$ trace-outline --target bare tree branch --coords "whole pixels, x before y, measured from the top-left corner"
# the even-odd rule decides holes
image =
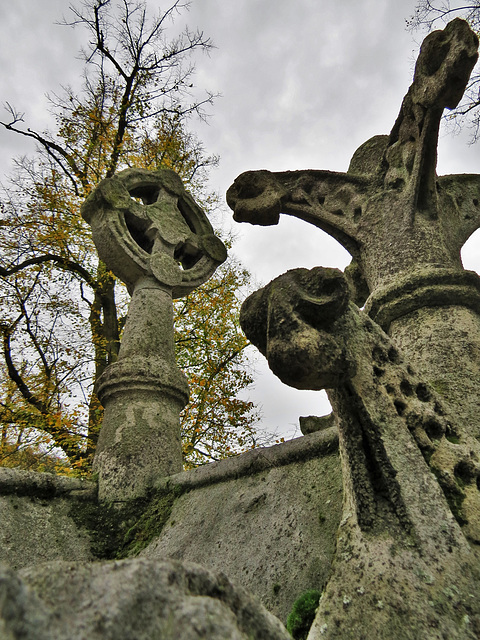
[[[97,287],[96,281],[84,267],[62,256],[51,254],[46,254],[44,255],[30,258],[18,264],[8,268],[2,267],[0,264],[0,276],[7,277],[23,270],[31,266],[49,262],[53,262],[63,269],[81,276],[83,280],[93,288]]]

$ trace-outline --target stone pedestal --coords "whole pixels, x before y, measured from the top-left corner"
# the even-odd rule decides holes
[[[98,382],[97,394],[105,410],[93,468],[102,478],[99,488],[100,499],[119,500],[143,496],[156,478],[173,474],[182,470],[182,449],[178,416],[188,401],[188,387],[185,375],[176,367],[174,354],[172,298],[170,293],[162,288],[155,279],[146,277],[137,284],[131,301],[118,361],[108,368]]]

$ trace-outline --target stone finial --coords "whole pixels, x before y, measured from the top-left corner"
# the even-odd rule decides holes
[[[99,475],[99,495],[102,500],[123,500],[144,494],[156,479],[182,470],[182,452],[178,416],[188,400],[188,387],[185,377],[175,364],[172,299],[184,296],[206,281],[226,258],[225,246],[215,235],[205,214],[185,190],[179,177],[171,170],[150,171],[135,169],[127,169],[108,179],[103,180],[87,199],[82,208],[82,215],[92,227],[93,238],[100,257],[111,271],[126,284],[132,296],[117,363],[109,366],[97,382],[96,390],[105,412],[94,461],[94,469]]]
[[[234,220],[259,225],[277,225],[281,213],[295,216],[323,229],[337,239],[352,255],[363,273],[372,296],[381,288],[391,285],[398,275],[429,267],[461,270],[459,251],[464,242],[480,224],[480,177],[473,175],[437,177],[435,173],[438,129],[444,107],[452,108],[460,99],[477,58],[478,38],[465,21],[456,19],[443,30],[430,34],[422,45],[413,82],[403,101],[399,115],[389,136],[376,136],[362,145],[355,153],[347,173],[316,170],[272,172],[266,170],[245,172],[238,177],[227,193],[227,202],[234,211]]]

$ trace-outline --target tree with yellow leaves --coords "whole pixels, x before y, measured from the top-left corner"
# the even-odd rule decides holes
[[[187,4],[178,0],[166,10],[150,18],[145,0],[86,0],[71,9],[71,27],[86,29],[89,44],[83,52],[85,69],[82,92],[67,87],[63,96],[50,98],[56,126],[52,132],[37,132],[25,127],[23,115],[9,106],[9,118],[1,123],[7,130],[36,142],[36,156],[21,161],[9,187],[4,191],[0,214],[0,283],[2,299],[1,324],[3,363],[0,392],[1,456],[4,464],[26,464],[22,450],[38,456],[53,455],[62,469],[88,471],[101,424],[102,412],[92,386],[108,365],[116,360],[128,302],[125,290],[97,257],[88,228],[80,215],[80,204],[98,182],[125,167],[173,168],[198,200],[207,210],[216,204],[204,188],[206,172],[218,159],[206,155],[200,142],[186,128],[192,116],[204,117],[203,108],[214,100],[212,94],[194,98],[192,54],[208,51],[212,43],[199,32],[185,31],[171,38],[168,24]],[[239,266],[228,262],[208,284],[177,304],[177,341],[179,362],[189,376],[193,402],[185,409],[182,426],[186,464],[192,466],[256,445],[256,409],[247,401],[238,399],[237,393],[252,381],[246,369],[246,341],[238,328],[238,291],[249,278]]]

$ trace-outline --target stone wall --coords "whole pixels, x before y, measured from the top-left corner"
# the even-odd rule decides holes
[[[329,574],[335,546],[335,539],[341,513],[342,485],[336,430],[330,429],[266,449],[261,449],[171,478],[170,483],[193,488],[178,499],[162,532],[142,553],[144,557],[162,559],[167,557],[187,561],[197,562],[211,570],[225,572],[231,580],[255,594],[269,610],[285,622],[295,599],[308,589],[322,589]]]
[[[167,478],[157,488],[161,491],[178,489],[180,494],[160,535],[153,538],[140,555],[149,560],[171,559],[199,563],[208,569],[225,573],[232,582],[247,589],[284,622],[296,598],[307,589],[322,589],[330,571],[335,545],[335,536],[341,515],[342,486],[336,429],[332,428],[279,445],[251,451],[236,457]],[[95,487],[89,483],[42,474],[0,468],[0,561],[15,569],[30,567],[51,560],[88,561],[94,559],[87,523],[82,524],[79,515],[86,502],[96,504]]]
[[[93,559],[90,549],[90,539],[87,531],[78,526],[72,516],[72,512],[79,503],[86,500],[95,500],[96,491],[94,485],[77,480],[47,474],[22,471],[16,469],[0,468],[0,561],[15,570],[53,560],[89,561]]]

